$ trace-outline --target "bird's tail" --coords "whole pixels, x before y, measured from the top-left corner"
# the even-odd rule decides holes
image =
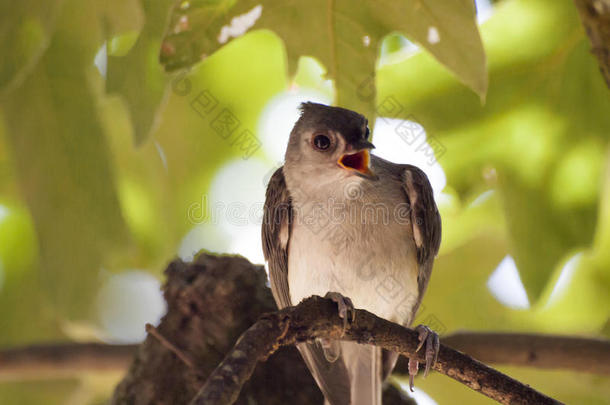
[[[382,379],[382,358],[381,349],[375,346],[358,344],[353,342],[339,341],[333,341],[331,345],[332,353],[328,353],[317,343],[302,343],[297,346],[325,397],[324,405],[381,405]]]
[[[341,342],[341,353],[347,369],[350,381],[351,405],[381,405],[382,401],[382,362],[381,349],[372,345],[364,345],[352,342]]]

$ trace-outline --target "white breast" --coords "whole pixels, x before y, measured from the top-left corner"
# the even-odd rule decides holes
[[[289,243],[288,276],[291,301],[295,304],[312,295],[324,296],[329,291],[337,292],[352,299],[355,307],[365,309],[393,322],[409,323],[413,306],[417,301],[418,295],[416,250],[410,225],[393,221],[391,208],[386,210],[389,214],[389,220],[384,220],[384,208],[380,205],[381,199],[373,190],[368,190],[354,199],[338,197],[322,201],[308,201],[304,203],[295,202],[295,216]],[[396,200],[403,198],[397,191]],[[385,200],[394,197],[383,195]]]

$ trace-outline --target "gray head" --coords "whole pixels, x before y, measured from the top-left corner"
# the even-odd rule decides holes
[[[368,120],[362,115],[347,109],[308,102],[300,105],[301,115],[291,133],[285,157],[285,174],[290,178],[292,173],[300,177],[310,178],[315,182],[321,176],[330,181],[351,176],[357,176],[372,179],[377,177],[369,170],[369,152],[374,146],[369,140]]]

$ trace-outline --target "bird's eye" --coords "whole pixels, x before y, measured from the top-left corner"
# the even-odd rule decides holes
[[[364,136],[367,141],[370,135],[370,131],[368,125],[366,128],[365,136]]]
[[[331,142],[329,138],[325,135],[316,135],[313,140],[313,143],[316,149],[321,150],[325,150],[329,148],[331,144]]]

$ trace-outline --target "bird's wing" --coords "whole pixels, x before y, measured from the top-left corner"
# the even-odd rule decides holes
[[[280,309],[292,305],[290,297],[288,279],[288,252],[293,214],[292,216],[291,198],[286,186],[282,168],[278,168],[270,179],[267,190],[262,229],[263,252],[269,268],[270,284],[275,301]],[[340,359],[333,362],[327,361],[322,348],[316,343],[299,343],[297,347],[328,402],[332,405],[350,405],[350,382],[345,363]]]
[[[285,183],[282,166],[272,175],[267,188],[262,228],[262,241],[264,257],[268,265],[271,289],[276,303],[280,309],[291,305],[288,281],[288,247],[292,217],[291,199]]]
[[[433,263],[439,249],[441,240],[441,219],[433,195],[433,190],[425,173],[420,169],[411,165],[400,165],[400,180],[408,203],[410,207],[410,224],[417,251],[418,273],[418,299],[412,310],[410,321],[414,319],[428,284],[432,270]],[[383,379],[387,378],[394,368],[398,357],[398,353],[383,350]]]
[[[433,190],[427,177],[424,172],[415,166],[405,165],[405,169],[403,173],[403,187],[410,206],[411,222],[413,229],[413,235],[417,250],[417,260],[419,269],[418,274],[418,281],[419,303],[423,296],[430,278],[433,262],[439,250],[441,239],[441,219],[433,195]],[[413,311],[413,316],[417,310],[416,306]]]

